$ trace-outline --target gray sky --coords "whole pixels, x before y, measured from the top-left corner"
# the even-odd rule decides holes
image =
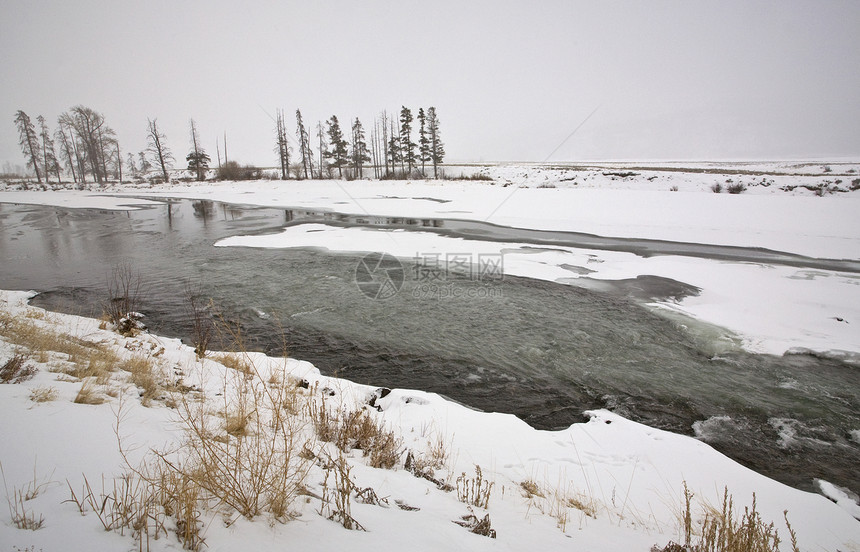
[[[147,2],[0,0],[0,162],[23,163],[12,118],[17,109],[46,117],[53,127],[59,113],[78,103],[103,112],[127,152],[145,148],[146,117],[157,118],[178,161],[189,151],[188,118],[196,119],[207,151],[214,157],[216,136],[227,131],[230,157],[244,163],[274,165],[274,124],[267,114],[284,107],[289,131],[294,134],[296,107],[312,125],[335,114],[343,123],[358,116],[367,127],[380,110],[436,106],[449,160],[544,160],[594,109],[598,110],[550,159],[765,159],[860,155],[860,2],[732,1],[617,2],[539,1],[343,1]]]

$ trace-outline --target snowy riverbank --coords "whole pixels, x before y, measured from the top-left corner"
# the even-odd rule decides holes
[[[785,508],[802,550],[852,550],[860,545],[860,525],[857,506],[844,497],[844,509],[822,497],[779,484],[737,464],[698,440],[649,428],[604,411],[590,412],[591,420],[557,432],[536,431],[511,415],[475,412],[428,393],[397,388],[382,398],[376,389],[322,376],[310,364],[292,359],[286,362],[254,353],[243,358],[253,369],[246,378],[225,367],[214,353],[202,362],[180,341],[143,333],[124,338],[92,319],[49,313],[26,305],[27,292],[0,292],[0,354],[3,361],[24,349],[24,335],[37,335],[41,329],[67,343],[30,351],[25,363],[36,371],[33,379],[0,386],[0,430],[7,440],[1,456],[8,494],[38,488],[35,498],[22,502],[20,510],[44,522],[38,531],[17,530],[8,517],[0,525],[0,541],[17,548],[112,550],[132,547],[131,537],[104,531],[96,513],[86,506],[84,516],[70,499],[70,488],[80,496],[87,478],[95,495],[112,492],[117,478],[139,464],[153,450],[167,451],[185,441],[182,394],[191,393],[214,419],[213,431],[220,431],[241,385],[294,388],[296,440],[318,459],[306,461],[302,492],[290,505],[291,522],[270,524],[271,516],[263,512],[252,523],[216,500],[199,512],[202,534],[210,550],[252,547],[259,550],[278,549],[285,543],[308,549],[344,547],[359,551],[400,546],[418,550],[458,549],[641,550],[681,538],[679,520],[684,482],[694,494],[692,513],[697,520],[707,505],[719,505],[725,487],[734,495],[736,507],[749,506],[754,492],[763,520],[781,526]],[[325,457],[339,458],[336,448],[316,435],[305,404],[321,405],[324,396],[327,405],[346,411],[366,409],[366,415],[402,440],[402,448],[421,458],[438,460],[433,477],[456,488],[448,492],[406,470],[403,453],[392,469],[372,468],[363,452],[354,449],[343,454],[356,490],[371,488],[388,504],[362,504],[353,492],[351,514],[368,532],[350,532],[322,516],[327,473]],[[115,367],[99,373],[75,371],[83,359],[51,350],[75,346],[113,356]],[[477,478],[475,466],[481,467],[488,507],[469,506],[458,499],[460,483]],[[479,520],[488,514],[498,538],[489,540],[453,523],[471,511]],[[175,515],[161,519],[171,533],[149,543],[152,550],[178,549]],[[73,403],[88,384],[102,404]],[[140,362],[145,362],[158,387],[139,378]],[[128,461],[118,450],[117,435],[125,443]],[[365,406],[374,394],[379,411]],[[303,379],[308,390],[294,387]]]

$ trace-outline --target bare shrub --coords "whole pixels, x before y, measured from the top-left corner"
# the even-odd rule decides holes
[[[139,308],[143,298],[144,289],[140,274],[134,269],[130,263],[124,262],[113,267],[111,275],[107,281],[108,300],[104,305],[104,311],[117,331],[123,335],[131,335],[138,327],[137,321]]]
[[[716,183],[711,186],[711,191],[718,194],[722,192],[723,186],[722,188],[722,184],[718,183]]]
[[[740,194],[747,190],[746,186],[743,183],[739,182],[728,185],[726,189],[729,194]]]
[[[26,364],[26,356],[22,354],[15,354],[0,367],[0,383],[5,384],[17,384],[32,378],[36,374],[36,369]]]
[[[192,326],[192,343],[198,359],[205,358],[211,340],[213,335],[214,326],[212,320],[208,314],[208,307],[211,307],[211,302],[206,303],[201,300],[198,293],[191,289],[186,289],[186,294],[187,298],[186,305],[187,314],[191,320]]]

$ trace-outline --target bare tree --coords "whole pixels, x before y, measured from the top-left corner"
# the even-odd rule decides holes
[[[114,141],[115,150],[116,156],[115,158],[116,176],[119,182],[122,183],[122,159],[119,145],[118,141]]]
[[[19,143],[26,158],[28,165],[32,166],[36,174],[38,183],[41,183],[41,173],[39,164],[40,160],[40,154],[39,141],[35,127],[27,114],[21,110],[18,110],[14,120],[18,128],[19,136]]]
[[[147,150],[156,165],[162,172],[165,182],[169,181],[168,169],[170,168],[174,159],[172,154],[166,144],[166,138],[164,134],[158,130],[156,119],[148,120],[148,135],[147,133],[148,146]]]
[[[289,179],[289,146],[284,118],[283,110],[278,110],[276,114],[277,149],[282,179]]]
[[[74,132],[73,137],[80,169],[83,174],[87,165],[96,182],[101,183],[107,179],[107,161],[111,156],[114,149],[113,145],[116,140],[114,131],[107,125],[104,116],[90,108],[80,105],[79,104],[60,116],[59,123],[66,126]]]

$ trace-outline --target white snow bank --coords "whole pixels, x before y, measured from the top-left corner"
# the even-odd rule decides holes
[[[76,209],[94,209],[117,210],[121,211],[138,209],[148,205],[159,205],[160,203],[145,199],[122,197],[75,190],[40,191],[6,191],[0,192],[0,202],[7,203],[41,205],[55,206]]]
[[[272,527],[262,519],[249,522],[224,512],[203,513],[207,549],[281,550],[286,542],[297,548],[365,551],[398,548],[420,551],[446,549],[495,550],[646,550],[653,544],[679,539],[678,514],[684,481],[695,495],[694,517],[700,515],[704,504],[719,505],[724,486],[734,495],[736,508],[749,504],[754,492],[762,517],[782,528],[782,512],[786,508],[802,549],[853,550],[860,547],[860,522],[825,497],[792,489],[745,468],[697,440],[643,426],[606,411],[591,412],[591,420],[560,431],[536,431],[512,415],[476,412],[429,393],[397,388],[377,402],[382,412],[369,412],[403,438],[405,447],[418,451],[441,441],[449,454],[448,466],[437,474],[452,481],[462,472],[473,476],[476,464],[493,486],[488,510],[474,509],[480,518],[488,512],[499,537],[495,541],[474,535],[450,522],[469,512],[453,493],[446,493],[400,469],[371,469],[356,451],[348,457],[356,484],[389,498],[389,508],[353,503],[352,515],[369,529],[367,533],[350,532],[318,515],[319,500],[310,496],[296,504],[297,520]],[[6,515],[0,516],[0,542],[17,548],[111,550],[133,547],[130,538],[103,531],[92,511],[84,516],[69,502],[69,486],[80,490],[84,473],[97,490],[110,489],[122,469],[114,428],[133,447],[133,458],[146,454],[149,448],[165,447],[182,439],[174,411],[157,401],[144,409],[133,386],[120,386],[120,395],[99,406],[71,403],[80,383],[63,381],[35,356],[27,360],[39,370],[34,379],[15,385],[0,385],[0,432],[5,438],[1,456],[8,490],[26,488],[33,479],[44,483],[38,496],[25,504],[30,511],[45,517],[45,527],[34,532],[15,529]],[[99,328],[96,320],[49,313],[26,306],[27,293],[0,291],[0,309],[45,327],[112,348],[122,357],[146,352],[171,374],[181,373],[186,384],[201,384],[214,409],[226,399],[215,395],[228,370],[213,360],[198,363],[192,350],[175,340],[144,334],[129,339]],[[311,389],[324,389],[343,407],[360,406],[374,389],[321,375],[311,364],[290,359],[285,366],[293,377],[308,379]],[[562,532],[552,511],[553,499],[526,498],[520,484],[527,480],[593,507],[592,517],[573,507],[564,507],[570,516]],[[36,403],[27,398],[34,387],[54,386],[59,393],[55,401]],[[263,377],[285,361],[253,353],[251,357]],[[322,470],[314,465],[306,481],[311,493],[321,494]],[[153,550],[176,550],[179,544],[172,537],[150,542]],[[0,340],[0,359],[5,360],[16,348]],[[420,510],[404,511],[394,506],[396,499]]]

